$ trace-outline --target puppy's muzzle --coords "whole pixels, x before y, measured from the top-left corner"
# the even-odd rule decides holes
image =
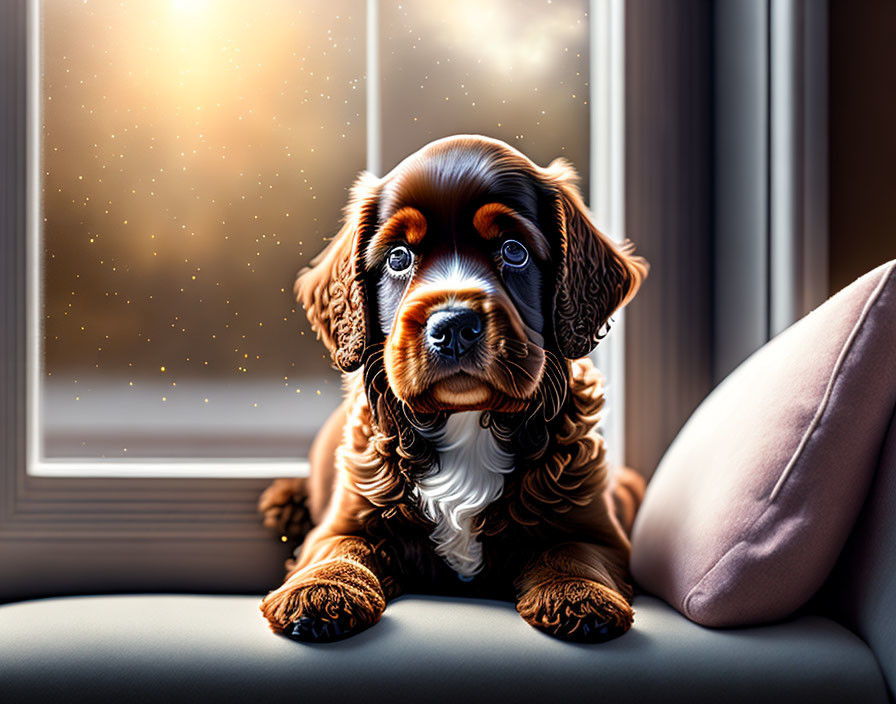
[[[472,309],[466,308],[449,308],[438,310],[431,314],[426,322],[425,335],[427,346],[441,358],[454,361],[458,361],[476,348],[484,334],[484,324],[480,315]]]

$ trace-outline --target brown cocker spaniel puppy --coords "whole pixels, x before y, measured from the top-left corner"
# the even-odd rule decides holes
[[[312,450],[309,480],[277,480],[260,499],[267,525],[297,534],[313,523],[282,586],[266,596],[260,608],[274,629],[302,640],[323,641],[345,637],[377,623],[389,600],[404,592],[432,592],[511,599],[526,622],[557,637],[598,642],[626,632],[633,620],[626,534],[644,485],[633,472],[624,471],[611,483],[597,426],[603,402],[601,377],[585,356],[596,346],[611,314],[633,297],[647,271],[646,263],[596,230],[575,187],[576,172],[562,159],[543,169],[503,142],[472,135],[438,140],[409,157],[384,178],[362,175],[354,186],[343,229],[297,281],[295,289],[312,325],[345,375],[346,399],[320,432]]]

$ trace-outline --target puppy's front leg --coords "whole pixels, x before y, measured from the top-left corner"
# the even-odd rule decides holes
[[[282,586],[268,594],[262,602],[260,608],[274,630],[305,641],[325,642],[346,637],[365,629],[378,621],[385,608],[386,600],[379,577],[372,547],[363,537],[336,535],[319,538],[313,534],[308,537],[311,542],[297,568],[288,575]]]
[[[633,614],[630,602],[633,593],[627,577],[625,550],[579,542],[568,542],[551,547],[529,563],[515,583],[518,596],[516,608],[523,618],[533,626],[562,639],[590,642],[600,642],[614,638],[626,632],[632,626]]]

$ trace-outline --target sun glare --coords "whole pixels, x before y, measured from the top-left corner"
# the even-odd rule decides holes
[[[211,7],[211,0],[172,0],[171,5],[172,9],[177,13],[181,15],[193,18],[197,18],[205,13]]]

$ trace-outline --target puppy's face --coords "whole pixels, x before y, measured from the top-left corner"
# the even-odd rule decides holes
[[[402,204],[371,239],[364,252],[364,264],[373,294],[369,303],[384,341],[384,364],[389,383],[396,396],[417,411],[492,409],[511,412],[520,409],[534,393],[540,381],[544,364],[545,279],[550,280],[550,246],[540,230],[510,207],[497,201],[471,207],[459,202],[452,219],[441,218],[431,209]]]
[[[327,249],[298,278],[296,289],[311,321],[341,369],[351,371],[365,362],[380,364],[394,395],[417,412],[484,410],[511,412],[523,409],[542,387],[545,364],[550,356],[574,358],[587,354],[598,343],[600,330],[614,311],[633,296],[646,272],[646,264],[596,231],[574,187],[575,173],[565,162],[556,161],[544,170],[504,143],[480,137],[465,136],[438,140],[408,158],[381,180],[364,174],[355,185],[344,227]]]

